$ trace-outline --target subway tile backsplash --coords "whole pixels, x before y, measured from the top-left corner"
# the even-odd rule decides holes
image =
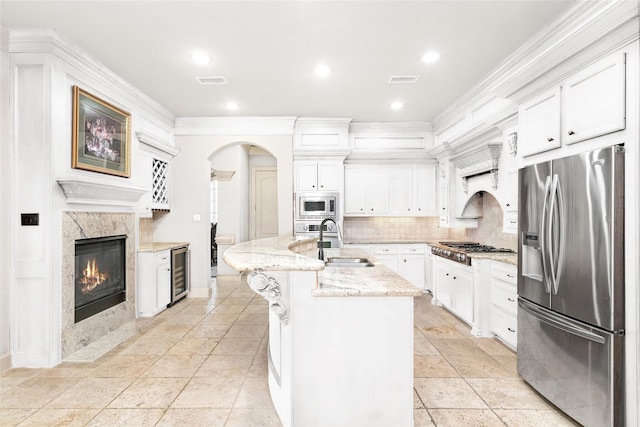
[[[447,240],[467,240],[467,233],[466,229],[446,228],[439,227],[439,217],[345,217],[343,221],[343,235],[345,243],[374,243],[413,242],[420,243]]]

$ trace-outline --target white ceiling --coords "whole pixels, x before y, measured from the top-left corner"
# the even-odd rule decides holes
[[[270,116],[349,117],[356,121],[431,121],[526,41],[561,15],[573,4],[575,0],[435,1],[135,1],[54,1],[1,0],[0,21],[4,28],[49,28],[58,31],[178,117],[221,116]],[[214,59],[207,66],[197,66],[188,57],[196,50],[206,51]],[[202,86],[195,77],[224,76],[229,84]],[[409,76],[420,75],[417,84],[388,84],[389,76]],[[333,69],[329,77],[321,80],[314,76],[313,69],[321,61]],[[431,65],[421,62],[421,55],[433,48],[441,53],[440,61]],[[233,113],[224,109],[228,101],[236,101],[241,107]],[[397,111],[390,109],[391,101],[404,102],[404,108]]]

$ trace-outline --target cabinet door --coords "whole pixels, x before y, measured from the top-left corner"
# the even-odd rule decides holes
[[[617,53],[595,64],[576,74],[566,81],[563,87],[563,103],[564,109],[563,138],[566,143],[570,144],[620,130],[625,129],[625,53]]]
[[[317,162],[296,162],[295,168],[296,172],[296,189],[300,191],[313,191],[318,190],[317,185]]]
[[[390,184],[389,193],[389,213],[392,215],[401,215],[405,216],[410,215],[417,215],[417,212],[413,212],[413,175],[411,167],[404,167],[394,166],[389,171],[389,180]]]
[[[473,323],[474,319],[473,311],[474,305],[473,274],[456,269],[451,271],[452,286],[453,290],[452,303],[452,310],[462,319],[469,323]]]
[[[157,299],[156,303],[158,308],[165,307],[171,302],[171,267],[170,263],[164,263],[166,264],[161,264],[156,267],[156,286],[157,290],[156,295]]]
[[[345,214],[350,215],[362,215],[366,214],[366,170],[361,167],[347,167],[345,170]]]
[[[521,105],[519,109],[520,131],[520,150],[523,156],[528,156],[560,147],[561,142],[560,137],[560,88],[556,88],[541,95]]]
[[[449,199],[448,192],[448,162],[444,162],[439,164],[438,169],[438,214],[440,218],[440,226],[448,226],[449,223],[448,218],[448,203]]]
[[[339,164],[336,162],[319,162],[317,166],[317,173],[318,189],[321,191],[339,191]]]
[[[416,254],[417,255],[401,254],[398,257],[398,273],[404,278],[420,289],[425,289],[426,285],[426,269],[425,256]]]
[[[380,245],[378,246],[373,246],[372,251],[374,256],[393,271],[398,273],[398,260],[397,247],[393,245]]]
[[[438,216],[436,204],[436,169],[435,165],[421,165],[414,168],[414,197],[413,206],[414,214],[420,216]]]
[[[389,176],[388,169],[382,167],[366,168],[366,210],[368,215],[386,215],[389,211]]]
[[[449,268],[443,266],[440,262],[436,261],[434,264],[435,278],[435,295],[437,299],[442,305],[446,307],[451,308],[452,298],[452,286],[450,276]]]

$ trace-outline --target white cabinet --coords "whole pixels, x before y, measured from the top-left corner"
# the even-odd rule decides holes
[[[136,287],[136,301],[138,317],[151,317],[164,310],[171,301],[171,250],[164,250],[156,252],[138,252],[138,267]]]
[[[426,245],[402,245],[398,250],[397,262],[398,268],[397,273],[423,291],[426,289],[426,281],[427,277],[426,264]]]
[[[474,285],[473,272],[471,267],[453,262],[442,258],[435,258],[434,263],[435,275],[435,297],[437,301],[455,314],[461,319],[470,324],[474,323]]]
[[[152,160],[152,181],[151,204],[152,210],[170,210],[169,184],[170,180],[169,171],[169,163],[170,162],[154,158]]]
[[[436,190],[435,165],[404,165],[391,167],[389,173],[390,186],[389,197],[389,214],[396,216],[435,216],[437,211],[436,206]]]
[[[395,272],[398,272],[398,248],[394,245],[373,245],[372,248],[372,252],[375,258],[384,263],[388,267]]]
[[[449,161],[439,163],[438,168],[438,213],[440,226],[447,227],[449,226],[449,174],[450,172]]]
[[[571,144],[591,138],[624,129],[625,125],[625,53],[617,53],[599,61],[570,77],[563,86],[563,143]]]
[[[328,161],[295,161],[295,185],[296,191],[340,191],[340,186],[339,172],[343,166],[340,162]]]
[[[388,169],[382,166],[356,166],[355,165],[345,167],[345,215],[388,215],[389,197],[389,176]]]
[[[505,198],[503,213],[503,232],[513,234],[518,232],[518,198],[519,184],[518,180],[519,174],[517,170],[507,172],[507,176]]]
[[[151,210],[170,210],[170,162],[180,150],[168,144],[163,140],[152,135],[142,132],[135,132],[140,143],[142,164],[141,168],[146,176],[144,180],[150,191],[149,195],[142,198],[140,204],[141,208],[140,217],[151,217]]]
[[[491,262],[491,318],[490,327],[492,332],[501,340],[514,349],[517,347],[517,266],[495,261]]]
[[[539,95],[521,105],[519,109],[519,122],[520,130],[519,139],[520,151],[524,157],[578,142],[625,129],[625,53],[618,52],[603,59],[573,75],[564,81],[562,85]]]
[[[560,132],[561,127],[560,114],[561,92],[559,87],[544,93],[527,102],[522,104],[519,109],[520,133],[519,137],[520,143],[520,151],[523,156],[527,156],[539,153],[560,147],[561,143]]]

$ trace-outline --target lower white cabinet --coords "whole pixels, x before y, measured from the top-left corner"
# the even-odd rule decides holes
[[[171,301],[171,250],[164,250],[156,252],[138,252],[138,262],[136,288],[136,295],[137,317],[151,317],[163,311]]]
[[[398,272],[398,251],[396,245],[374,245],[372,248],[372,252],[375,258],[384,263],[388,267],[395,272]]]
[[[473,324],[474,320],[474,288],[473,271],[471,267],[457,263],[441,258],[434,258],[435,297],[439,303],[451,311],[467,323]]]
[[[491,332],[508,345],[514,349],[517,347],[517,267],[514,265],[493,261],[491,265],[491,319],[490,326]]]

